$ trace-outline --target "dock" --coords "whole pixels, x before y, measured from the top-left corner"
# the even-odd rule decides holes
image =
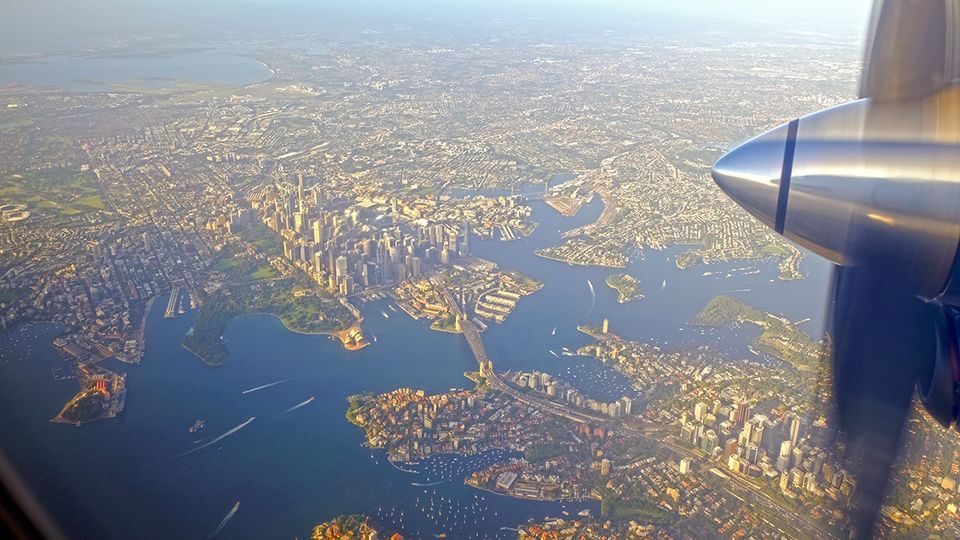
[[[172,288],[164,314],[164,318],[170,319],[176,317],[176,309],[177,305],[180,295],[181,289],[178,285]]]

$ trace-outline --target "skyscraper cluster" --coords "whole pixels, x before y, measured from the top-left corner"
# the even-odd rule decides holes
[[[307,186],[303,175],[298,175],[295,183],[278,183],[268,187],[252,198],[252,203],[264,223],[283,238],[283,256],[313,278],[320,285],[345,296],[373,287],[419,277],[428,265],[445,264],[468,255],[470,247],[470,226],[464,222],[460,227],[427,223],[422,220],[408,222],[401,219],[395,201],[388,207],[341,200],[328,200],[322,187],[315,185]]]
[[[685,442],[702,450],[731,471],[751,477],[778,481],[782,492],[792,496],[801,493],[814,496],[828,496],[835,500],[850,494],[854,489],[853,477],[837,465],[823,448],[827,448],[829,431],[821,421],[812,422],[806,417],[793,413],[773,418],[764,414],[754,414],[752,404],[742,400],[726,404],[716,399],[712,404],[701,401],[695,404],[692,419],[688,413],[682,414],[680,438]]]

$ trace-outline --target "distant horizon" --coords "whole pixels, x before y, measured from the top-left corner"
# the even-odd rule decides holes
[[[400,5],[382,0],[361,0],[347,5],[326,0],[214,0],[201,5],[183,0],[164,0],[158,3],[144,0],[71,2],[64,0],[12,0],[0,25],[0,55],[50,52],[115,45],[117,40],[137,40],[162,36],[186,41],[215,40],[230,36],[268,37],[272,35],[335,32],[340,40],[367,28],[378,29],[440,20],[464,26],[463,30],[481,30],[488,24],[529,20],[554,24],[559,31],[600,32],[613,29],[637,29],[648,26],[678,31],[733,31],[747,40],[774,29],[791,31],[832,33],[858,43],[864,35],[872,2],[868,0],[849,0],[841,4],[824,0],[771,5],[761,0],[730,0],[721,4],[705,0],[676,0],[666,3],[650,0],[562,0],[558,2],[528,0],[517,3],[501,0],[454,5],[436,0],[417,0]],[[451,27],[438,26],[438,30],[459,31],[459,26]]]

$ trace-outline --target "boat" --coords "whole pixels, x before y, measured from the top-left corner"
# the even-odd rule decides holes
[[[197,433],[205,428],[205,421],[199,418],[188,430],[189,433]]]
[[[665,289],[667,285],[667,283],[666,279],[664,279],[661,286],[661,290]]]
[[[384,311],[381,311],[381,314],[385,319],[389,319],[389,315]]]

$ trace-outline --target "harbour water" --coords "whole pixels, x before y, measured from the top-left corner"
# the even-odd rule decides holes
[[[173,47],[125,48],[121,50],[105,49],[14,58],[0,62],[0,85],[20,85],[57,87],[73,91],[108,91],[126,88],[155,89],[172,88],[185,83],[228,85],[243,85],[263,81],[273,76],[270,68],[244,55],[248,52],[242,47],[223,44],[212,45],[199,44],[188,47]]]
[[[76,390],[76,380],[54,380],[51,370],[63,362],[49,344],[58,329],[47,324],[16,328],[0,335],[0,444],[67,531],[93,538],[204,538],[214,532],[237,501],[242,503],[217,535],[226,538],[305,538],[313,525],[343,513],[367,513],[412,538],[430,538],[441,533],[460,538],[512,538],[516,533],[507,529],[533,518],[600,509],[596,502],[552,503],[513,500],[466,487],[461,479],[481,460],[508,454],[469,458],[441,457],[408,472],[387,462],[382,452],[363,447],[363,432],[345,420],[346,396],[363,391],[383,392],[407,385],[434,393],[472,385],[462,374],[477,367],[462,336],[430,331],[427,324],[392,312],[386,300],[363,306],[365,334],[377,340],[372,346],[350,353],[329,337],[293,334],[271,316],[248,316],[233,321],[224,334],[231,357],[225,366],[210,368],[179,346],[196,313],[164,320],[165,299],[159,299],[149,316],[144,361],[138,366],[110,365],[128,374],[127,408],[120,417],[77,428],[47,422]],[[750,331],[701,330],[683,324],[716,294],[727,293],[793,320],[813,319],[803,327],[815,332],[822,323],[828,267],[809,258],[803,264],[809,278],[798,282],[778,282],[775,264],[738,261],[678,271],[672,258],[684,248],[647,253],[626,270],[641,281],[646,297],[633,303],[617,304],[616,293],[602,283],[615,270],[574,266],[533,256],[533,250],[557,243],[562,231],[597,218],[603,204],[597,199],[574,218],[563,218],[539,202],[534,204],[540,226],[532,237],[511,242],[474,241],[475,254],[544,281],[544,289],[524,299],[504,324],[491,326],[483,340],[498,369],[542,370],[560,376],[601,400],[616,397],[628,386],[622,376],[588,358],[549,354],[591,342],[576,330],[576,324],[598,324],[607,317],[613,333],[666,345],[709,344],[746,357]],[[207,423],[202,433],[187,432],[199,417]],[[588,279],[595,285],[596,304],[592,305]],[[759,273],[736,270],[749,266]]]

